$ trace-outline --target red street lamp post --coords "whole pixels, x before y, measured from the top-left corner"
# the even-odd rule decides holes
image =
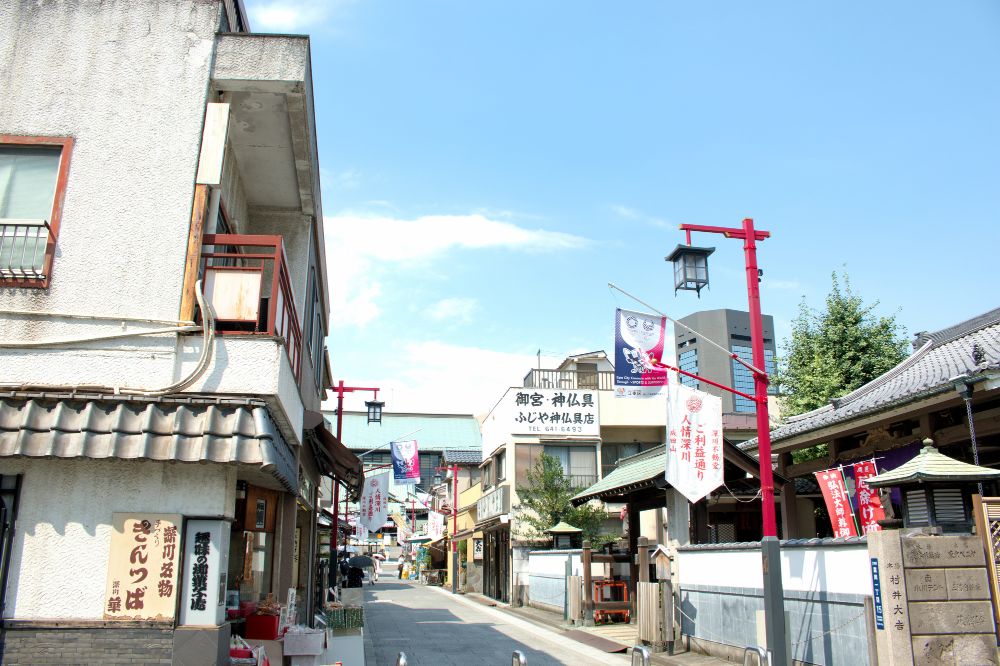
[[[368,422],[381,423],[381,414],[384,403],[376,401],[379,388],[357,387],[350,387],[343,385],[345,381],[341,380],[331,387],[338,395],[336,436],[337,440],[342,442],[343,404],[345,394],[360,391],[373,392],[373,401],[367,401],[366,405],[368,412]],[[333,489],[333,526],[331,540],[331,569],[338,570],[335,566],[338,549],[339,515],[339,503],[340,481],[334,478]]]
[[[452,569],[452,576],[451,585],[453,594],[457,594],[458,568],[458,561],[457,542],[456,538],[457,532],[458,482],[458,476],[459,468],[457,464],[451,464],[453,465],[437,468],[438,471],[442,470],[450,472],[452,475],[452,531],[451,539]]]
[[[770,237],[770,232],[755,230],[752,218],[744,218],[741,228],[681,224],[680,229],[686,232],[687,245],[680,245],[666,258],[675,264],[675,290],[695,290],[700,296],[700,289],[708,284],[707,258],[715,249],[691,247],[691,232],[718,233],[727,238],[743,239],[744,246],[753,365],[749,365],[734,352],[731,357],[749,369],[754,379],[758,444],[759,471],[761,486],[763,529],[761,548],[763,571],[766,643],[769,654],[768,663],[783,666],[789,663],[784,623],[784,606],[780,551],[780,544],[777,539],[767,393],[768,380],[765,363],[759,284],[761,273],[757,265],[756,243]]]

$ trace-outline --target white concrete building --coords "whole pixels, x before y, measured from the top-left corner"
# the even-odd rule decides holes
[[[360,464],[330,436],[318,411],[329,377],[325,340],[329,309],[308,37],[251,34],[240,0],[198,0],[41,3],[17,0],[0,4],[0,338],[0,604],[4,626],[2,663],[38,661],[36,647],[50,637],[66,647],[63,654],[46,653],[47,663],[102,663],[120,653],[141,655],[156,663],[228,663],[227,603],[253,602],[297,588],[299,619],[308,620],[316,600],[315,515],[321,476],[335,473],[350,485],[359,483]]]

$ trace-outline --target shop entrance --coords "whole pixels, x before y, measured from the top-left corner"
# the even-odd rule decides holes
[[[510,530],[508,525],[501,525],[483,532],[483,593],[492,598],[505,603],[509,603],[510,555]]]

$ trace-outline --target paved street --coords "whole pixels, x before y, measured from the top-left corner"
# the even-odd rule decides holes
[[[513,650],[522,650],[529,666],[568,664],[575,666],[630,663],[624,655],[604,653],[562,636],[558,633],[442,590],[384,576],[376,586],[365,586],[366,608],[365,628],[373,640],[367,649],[367,666],[393,666],[399,651],[405,651],[410,666],[508,666]]]

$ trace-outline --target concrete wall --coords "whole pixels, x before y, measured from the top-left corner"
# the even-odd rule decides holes
[[[177,464],[142,461],[125,461],[4,459],[0,465],[4,474],[23,474],[16,529],[14,538],[5,616],[22,620],[45,619],[102,620],[113,513],[135,511],[210,516],[232,516],[234,505],[230,497],[236,482],[236,466]]]
[[[823,665],[861,663],[867,658],[867,638],[864,614],[864,598],[872,595],[869,559],[865,541],[857,539],[848,544],[832,540],[811,540],[807,542],[783,542],[781,560],[786,612],[788,616],[793,658],[804,662]],[[763,610],[763,577],[759,547],[724,545],[682,547],[678,551],[679,589],[682,633],[697,639],[741,649],[758,643],[757,612]]]

